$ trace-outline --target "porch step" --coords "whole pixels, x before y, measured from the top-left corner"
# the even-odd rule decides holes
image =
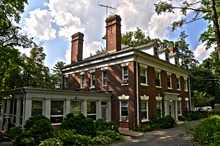
[[[119,132],[123,135],[132,137],[133,138],[139,138],[143,136],[145,134],[143,133],[130,130],[127,128],[119,128]]]

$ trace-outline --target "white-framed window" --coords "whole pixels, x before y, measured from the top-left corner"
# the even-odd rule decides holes
[[[91,72],[93,73],[90,73],[90,88],[95,88],[96,78],[95,72]]]
[[[69,84],[68,81],[69,75],[64,75],[63,78],[64,83],[63,86],[64,84],[64,89],[65,89],[69,88]]]
[[[85,75],[84,74],[80,74],[80,88],[84,88],[85,86]]]
[[[180,90],[181,87],[180,82],[180,77],[176,77],[176,86],[177,90]]]
[[[148,104],[149,96],[143,95],[145,96],[141,96],[140,99],[140,101],[139,106],[140,110],[139,114],[140,112],[140,116],[141,122],[144,122],[149,121],[149,108]]]
[[[62,123],[64,115],[64,101],[51,101],[51,123],[54,125],[60,125]]]
[[[43,109],[43,104],[42,100],[32,100],[32,110],[31,115],[33,116],[37,116],[42,115]]]
[[[107,74],[107,70],[102,70],[102,84],[103,88],[105,86],[107,86],[108,82]]]
[[[127,84],[128,82],[128,66],[122,66],[122,80],[123,84]]]
[[[190,102],[189,104],[189,98],[185,98],[186,106],[188,112],[190,109],[190,104],[189,106]]]
[[[120,121],[124,122],[128,122],[128,100],[120,100]]]
[[[162,97],[160,96],[156,96],[156,108],[158,116],[157,114],[158,118],[159,116],[162,117],[163,115],[162,102]]]
[[[143,85],[148,85],[148,76],[147,67],[140,65],[140,84]]]
[[[95,120],[96,120],[96,101],[87,101],[87,117],[92,119]]]
[[[161,87],[161,72],[157,70],[156,73],[155,83],[156,87]]]
[[[167,85],[168,89],[171,89],[172,87],[172,76],[173,75],[169,74],[167,76]]]
[[[74,114],[75,115],[79,115],[81,112],[82,106],[82,102],[79,100],[72,100],[71,103],[71,108],[70,112]]]

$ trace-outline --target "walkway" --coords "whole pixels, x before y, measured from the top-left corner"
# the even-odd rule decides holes
[[[138,139],[134,139],[128,138],[129,139],[125,142],[116,144],[112,144],[111,146],[193,146],[192,141],[191,143],[192,137],[188,136],[185,131],[183,127],[179,127],[175,128],[162,130],[159,130],[145,133],[143,137]]]

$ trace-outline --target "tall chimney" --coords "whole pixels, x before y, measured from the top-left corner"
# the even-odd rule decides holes
[[[83,40],[84,34],[80,32],[74,34],[72,35],[72,39],[71,54],[71,64],[77,63],[77,62],[82,60],[83,52]]]
[[[106,20],[106,46],[107,52],[115,52],[121,50],[121,19],[119,15],[111,15],[113,16],[109,16]]]

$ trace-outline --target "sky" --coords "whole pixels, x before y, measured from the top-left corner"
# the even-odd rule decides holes
[[[105,28],[106,10],[97,4],[105,4],[116,8],[116,10],[110,10],[108,15],[117,14],[121,16],[122,20],[122,33],[134,30],[138,27],[144,30],[145,34],[150,36],[151,38],[155,38],[175,40],[179,35],[181,31],[185,30],[189,36],[187,40],[190,45],[190,47],[193,51],[196,58],[201,61],[206,58],[212,50],[206,51],[204,45],[199,40],[199,36],[207,27],[206,22],[202,21],[195,22],[185,26],[172,33],[170,26],[173,21],[179,20],[183,17],[179,11],[175,11],[175,13],[168,13],[160,15],[157,15],[154,9],[154,4],[159,0],[29,0],[22,15],[21,25],[23,32],[34,38],[35,42],[44,47],[44,52],[47,54],[45,64],[51,68],[52,68],[57,61],[63,61],[68,65],[70,62],[70,43],[71,35],[77,32],[81,32],[84,33],[84,50],[83,57],[85,58],[96,52],[97,50],[105,47],[105,41],[101,38],[104,36]],[[29,55],[30,49],[24,49],[20,48],[21,52]],[[175,0],[171,1],[176,5],[180,5],[183,0]],[[195,0],[187,0],[191,2]],[[167,1],[172,2],[169,0],[162,0]]]

